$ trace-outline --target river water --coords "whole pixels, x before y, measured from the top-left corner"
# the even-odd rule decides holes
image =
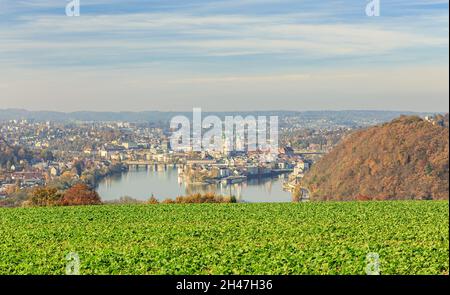
[[[151,166],[147,168],[135,168],[121,174],[108,177],[102,180],[97,187],[97,191],[104,201],[114,200],[124,196],[128,196],[140,200],[148,200],[152,195],[160,201],[169,198],[174,199],[178,196],[183,196],[195,193],[199,193],[214,192],[219,195],[235,195],[240,202],[291,202],[291,193],[283,191],[282,187],[284,176],[272,178],[252,179],[242,183],[232,184],[197,185],[185,184],[178,175],[176,168],[168,167],[164,167],[157,169]]]

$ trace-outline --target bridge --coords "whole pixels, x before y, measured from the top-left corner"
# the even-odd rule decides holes
[[[147,161],[141,160],[143,161],[126,161],[122,162],[126,165],[131,166],[145,166],[161,164],[155,161]]]
[[[322,155],[327,153],[326,151],[318,150],[294,150],[294,154],[303,155]]]
[[[160,162],[149,160],[133,160],[135,161],[130,160],[121,162],[129,167],[149,167],[153,166],[158,169],[162,169],[163,166],[165,168],[170,166],[175,167],[176,167],[181,164],[172,163],[168,163]]]

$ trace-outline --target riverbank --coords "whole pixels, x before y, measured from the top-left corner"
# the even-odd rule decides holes
[[[226,183],[204,184],[195,184],[187,183],[179,176],[176,168],[167,167],[166,169],[161,170],[149,168],[130,169],[129,171],[119,175],[108,177],[101,181],[97,189],[103,201],[112,201],[126,196],[143,201],[147,201],[152,195],[160,201],[168,198],[172,198],[200,193],[200,194],[213,193],[219,195],[236,196],[238,202],[292,202],[292,196],[290,192],[283,191],[283,179],[278,177],[272,178],[251,178],[243,182],[231,184]]]

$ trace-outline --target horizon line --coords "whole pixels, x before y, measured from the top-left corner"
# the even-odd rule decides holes
[[[376,109],[319,109],[297,110],[270,109],[262,110],[203,110],[202,108],[202,112],[209,113],[229,113],[236,112],[234,113],[257,112],[292,112],[296,113],[315,112],[375,112],[416,113],[416,114],[433,113],[440,114],[445,113],[449,113],[449,110],[433,111],[422,111],[402,110],[394,109],[396,110]],[[0,111],[22,111],[32,113],[44,113],[42,112],[55,113],[71,114],[80,113],[139,113],[155,112],[162,113],[188,113],[193,111],[191,110],[180,110],[176,111],[168,110],[144,110],[140,111],[132,110],[123,110],[119,111],[105,110],[77,110],[73,111],[51,110],[46,109],[38,110],[31,110],[23,108],[0,108]],[[198,108],[199,107],[194,107],[191,109]]]

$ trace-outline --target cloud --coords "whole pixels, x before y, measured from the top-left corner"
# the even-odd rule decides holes
[[[83,64],[90,60],[95,64],[95,59],[100,61],[109,54],[128,56],[133,55],[142,57],[156,55],[164,57],[197,57],[202,56],[219,57],[261,55],[281,55],[304,56],[316,58],[339,56],[360,56],[381,55],[395,50],[413,48],[448,47],[448,37],[441,34],[431,34],[425,30],[399,29],[395,26],[379,24],[318,24],[302,23],[297,14],[287,15],[253,16],[239,15],[217,15],[201,16],[182,14],[145,13],[135,14],[88,16],[77,18],[50,15],[34,17],[21,17],[19,23],[5,30],[0,30],[0,36],[3,40],[0,50],[8,60],[16,59],[22,62],[29,58],[33,64],[37,53],[44,63],[47,58],[56,62],[63,56],[74,59],[78,56]],[[60,60],[63,65],[67,65],[65,60]],[[70,54],[77,51],[73,58]]]
[[[169,83],[179,84],[180,83],[185,84],[208,83],[230,83],[240,82],[238,83],[247,82],[258,82],[262,83],[266,82],[283,81],[299,81],[311,79],[311,75],[307,74],[292,74],[290,75],[256,76],[236,76],[218,77],[214,77],[188,78],[170,81]]]
[[[5,87],[0,86],[0,106],[27,106],[31,108],[78,109],[170,109],[175,103],[177,109],[188,108],[195,104],[213,108],[250,108],[255,105],[265,109],[285,107],[291,109],[350,108],[370,108],[403,109],[447,108],[448,72],[448,56],[448,1],[382,1],[382,17],[370,19],[364,15],[365,1],[261,0],[180,0],[128,1],[110,0],[82,1],[82,16],[73,18],[64,16],[64,0],[0,1],[0,81]]]

